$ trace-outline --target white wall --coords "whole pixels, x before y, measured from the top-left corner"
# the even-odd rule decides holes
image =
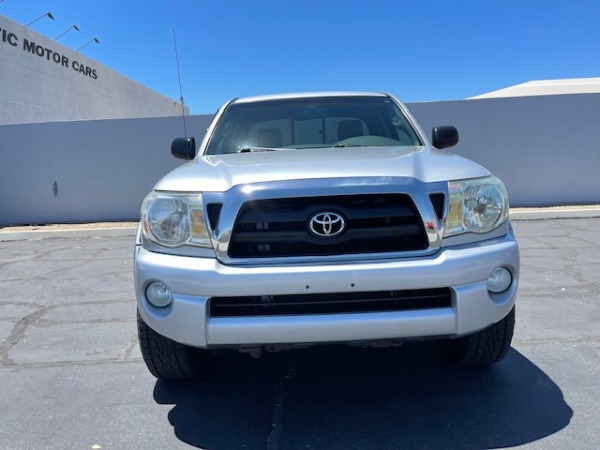
[[[163,175],[183,162],[170,155],[170,145],[173,138],[184,135],[181,117],[133,119],[12,125],[0,126],[0,224],[62,223],[137,219],[143,198]],[[186,117],[188,131],[202,137],[209,121],[209,116]]]
[[[410,108],[425,130],[429,131],[433,126],[451,124],[459,128],[460,144],[448,150],[465,156],[482,164],[506,183],[512,206],[535,206],[586,203],[600,203],[600,94],[564,95],[490,99],[410,104]]]
[[[133,119],[10,125],[0,126],[0,224],[16,224],[103,221],[138,219],[141,200],[160,177],[183,162],[172,157],[169,150],[172,139],[184,135],[181,117]],[[532,206],[585,203],[600,203],[600,143],[598,139],[600,116],[600,95],[590,94],[409,104],[410,109],[428,132],[435,125],[454,124],[459,130],[461,141],[452,151],[477,161],[504,180],[509,191],[512,206]],[[210,116],[188,116],[187,129],[199,142],[210,120]]]

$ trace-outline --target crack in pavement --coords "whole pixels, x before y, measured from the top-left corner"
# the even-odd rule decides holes
[[[110,364],[139,363],[143,362],[143,358],[139,357],[133,357],[129,359],[122,359],[118,358],[113,358],[90,360],[66,361],[59,361],[35,363],[22,363],[12,366],[2,366],[0,363],[0,370],[4,369],[5,370],[9,369],[13,370],[32,369],[45,368],[68,367],[103,365]]]
[[[267,450],[279,450],[283,432],[283,418],[285,407],[285,401],[287,392],[286,387],[288,385],[297,377],[296,364],[295,360],[288,360],[286,374],[282,380],[275,386],[274,391],[275,395],[273,401],[271,417],[271,424],[272,428],[267,438]]]
[[[130,360],[132,355],[133,351],[138,344],[138,338],[137,334],[134,334],[130,339],[126,347],[122,349],[119,353],[118,359],[121,360]]]
[[[549,338],[540,339],[518,340],[513,340],[511,345],[533,345],[556,344],[574,344],[593,343],[597,342],[600,343],[600,336],[588,336],[590,337],[574,338],[559,338],[555,339]]]
[[[10,367],[18,365],[9,357],[10,350],[21,341],[25,335],[27,328],[35,321],[44,315],[48,311],[49,307],[43,307],[25,316],[14,325],[11,333],[0,346],[0,365],[6,367],[6,366]]]
[[[62,303],[49,306],[45,306],[23,302],[7,302],[2,304],[5,305],[37,308],[35,310],[19,319],[13,326],[10,334],[0,345],[0,367],[21,367],[28,366],[28,364],[18,363],[13,360],[10,356],[11,350],[25,338],[26,333],[30,326],[35,326],[39,328],[48,328],[56,325],[73,324],[87,324],[91,325],[95,324],[118,323],[134,323],[135,319],[110,318],[106,319],[82,319],[73,321],[61,320],[44,319],[43,316],[54,310],[61,308],[67,308],[79,306],[100,306],[114,304],[125,304],[135,301],[131,299],[116,299],[88,301],[73,303]],[[119,352],[119,360],[130,357],[137,342],[137,336],[129,340],[125,348]],[[39,363],[43,365],[48,363]]]

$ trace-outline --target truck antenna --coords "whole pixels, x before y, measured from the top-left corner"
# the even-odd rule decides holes
[[[180,96],[179,100],[181,104],[183,124],[185,137],[188,137],[186,124],[185,111],[184,100],[183,96],[181,79],[179,62],[177,46],[175,28],[173,28],[173,38],[175,51],[177,70],[179,86]]]

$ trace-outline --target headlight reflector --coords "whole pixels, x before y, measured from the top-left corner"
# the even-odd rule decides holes
[[[183,245],[193,245],[203,247],[211,246],[204,217],[202,199],[200,194],[174,194],[152,193],[145,198],[142,207],[141,214],[143,234],[148,239],[160,245],[168,247],[177,247]]]
[[[486,233],[495,229],[507,220],[509,211],[508,195],[505,186],[497,177],[490,177],[468,180],[449,181],[449,211],[446,219],[444,236],[447,237],[468,232],[479,233]]]

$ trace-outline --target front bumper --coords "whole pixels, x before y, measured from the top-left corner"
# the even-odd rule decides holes
[[[225,266],[215,259],[167,255],[151,252],[138,245],[135,250],[135,284],[139,310],[144,321],[158,333],[181,343],[202,348],[225,346],[231,347],[276,344],[297,344],[363,341],[450,336],[456,337],[473,333],[499,321],[509,313],[515,302],[519,273],[519,249],[511,233],[503,237],[478,243],[440,249],[434,256],[343,264],[249,267]],[[270,316],[208,317],[208,301],[212,296],[267,295],[425,289],[450,287],[452,291],[452,307],[392,312]],[[163,281],[171,290],[175,299],[168,308],[158,309],[149,304],[144,295],[145,289],[151,281]],[[489,275],[498,265],[507,268],[513,276],[513,282],[508,290],[500,294],[491,294],[486,287]]]

